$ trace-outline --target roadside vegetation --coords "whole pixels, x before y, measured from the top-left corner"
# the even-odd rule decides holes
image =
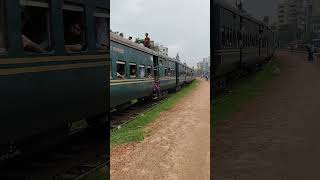
[[[227,119],[232,113],[239,111],[242,106],[247,103],[254,99],[259,93],[261,93],[271,80],[280,74],[281,65],[279,61],[274,58],[269,63],[264,66],[262,70],[257,72],[233,81],[231,87],[229,87],[226,93],[217,96],[212,103],[212,108],[213,106],[211,117],[211,125],[214,129],[216,123],[219,123]]]
[[[153,121],[160,116],[160,113],[168,110],[172,107],[182,98],[186,95],[197,86],[198,82],[196,80],[189,85],[185,87],[178,92],[169,96],[169,98],[165,100],[151,109],[152,110],[148,111],[144,114],[139,115],[137,118],[128,123],[124,125],[119,129],[115,129],[111,131],[110,140],[110,144],[111,148],[116,146],[117,145],[124,144],[132,142],[142,141],[144,138],[148,133],[149,132],[145,132],[144,127]]]
[[[170,95],[170,97],[154,107],[153,107],[151,111],[148,111],[144,114],[139,116],[130,122],[124,125],[119,129],[112,130],[110,134],[110,148],[114,147],[117,145],[124,144],[132,142],[143,141],[144,137],[148,135],[148,132],[145,132],[144,127],[155,120],[156,118],[160,116],[160,113],[168,110],[174,106],[177,102],[191,91],[197,86],[198,82],[195,80],[189,85],[182,89],[178,92],[174,94]],[[107,172],[106,168],[103,168],[90,175],[87,179],[90,180],[108,180],[107,176]]]

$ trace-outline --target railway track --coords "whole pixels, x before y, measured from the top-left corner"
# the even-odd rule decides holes
[[[86,179],[90,174],[107,166],[108,162],[106,152],[106,139],[103,131],[99,131],[89,129],[69,136],[64,143],[55,147],[45,151],[32,153],[9,161],[2,165],[0,172],[0,179],[17,180],[75,180]]]
[[[126,109],[118,111],[111,113],[111,120],[112,118],[111,125],[111,129],[113,130],[121,128],[124,125],[130,122],[139,116],[139,115],[144,114],[154,109],[157,105],[161,104],[167,99],[170,97],[170,94],[168,94],[160,100],[158,101],[143,101],[135,103],[131,106]]]
[[[65,141],[56,147],[39,152],[35,151],[26,155],[12,159],[9,161],[1,165],[0,170],[0,179],[13,180],[80,180],[85,179],[94,172],[98,171],[104,168],[108,168],[109,161],[107,155],[107,137],[105,131],[87,128],[87,129],[78,131],[77,133],[72,132],[67,136]],[[113,112],[111,114],[112,119],[111,124],[111,130],[118,128],[130,122],[140,115],[148,112],[152,110],[171,96],[172,95],[168,94],[159,101],[145,101],[137,102],[128,108],[124,110]]]

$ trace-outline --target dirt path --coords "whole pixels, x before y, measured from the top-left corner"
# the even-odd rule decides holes
[[[209,179],[210,161],[210,98],[210,84],[205,81],[201,81],[197,88],[179,102],[171,109],[161,114],[159,118],[147,128],[152,130],[152,135],[146,138],[143,142],[131,144],[116,148],[111,151],[111,180],[119,179],[123,180],[128,179],[132,180],[153,179],[163,179],[168,180],[173,179],[194,180],[192,179],[202,180]]]
[[[225,122],[217,125],[217,128],[211,149],[214,157],[211,168],[214,174],[215,180],[283,180],[320,179],[319,165],[320,159],[320,63],[313,64],[306,62],[306,57],[302,55],[293,55],[289,53],[281,52],[277,55],[283,63],[280,76],[275,79],[266,90],[264,94],[260,96],[253,102],[247,105]]]

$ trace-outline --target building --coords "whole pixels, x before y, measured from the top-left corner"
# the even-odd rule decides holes
[[[203,58],[203,60],[197,63],[197,69],[196,71],[198,75],[210,75],[210,57],[205,57],[207,58]]]
[[[159,53],[163,54],[164,55],[168,56],[168,48],[163,46],[164,45],[160,45],[159,48]]]
[[[310,24],[311,38],[320,38],[320,1],[318,0],[310,0],[312,1],[310,9],[311,9],[310,16]]]
[[[307,23],[308,23],[307,19],[308,15],[307,16],[308,8],[305,6],[307,5],[309,0],[283,0],[278,6],[278,12],[277,10],[278,16],[278,28],[279,32],[280,40],[285,41],[296,41],[304,39],[304,35],[307,31]]]

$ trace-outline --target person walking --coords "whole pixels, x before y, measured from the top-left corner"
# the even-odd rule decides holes
[[[308,59],[311,63],[314,59],[314,54],[315,48],[313,44],[309,44],[307,47],[308,53]]]

